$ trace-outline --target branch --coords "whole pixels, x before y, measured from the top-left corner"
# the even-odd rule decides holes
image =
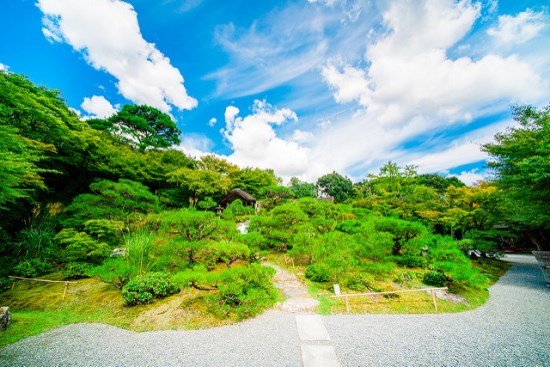
[[[193,288],[204,291],[218,290],[218,287],[216,286],[202,286],[197,284],[196,281],[191,281],[187,284]]]

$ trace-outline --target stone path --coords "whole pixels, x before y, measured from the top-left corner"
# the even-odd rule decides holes
[[[264,262],[263,265],[271,267],[277,271],[273,278],[273,281],[276,288],[282,290],[284,298],[288,298],[284,302],[276,305],[276,308],[286,312],[293,313],[314,312],[320,303],[320,302],[310,297],[304,284],[298,280],[296,276],[293,274],[272,263]]]

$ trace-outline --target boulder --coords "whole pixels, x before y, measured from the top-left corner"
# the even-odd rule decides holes
[[[9,307],[4,306],[0,308],[0,331],[4,331],[7,329],[11,322],[12,316],[10,310],[9,312]]]

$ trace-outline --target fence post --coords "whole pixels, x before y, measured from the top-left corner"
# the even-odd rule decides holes
[[[348,301],[348,297],[346,294],[345,298],[346,308],[347,313],[349,313],[349,306]]]
[[[436,302],[436,299],[435,292],[432,288],[431,293],[432,297],[434,306],[436,311],[438,310]]]
[[[66,295],[67,289],[69,284],[70,283],[66,282],[64,284],[64,289],[62,297],[62,300],[64,300]]]
[[[17,279],[13,279],[13,281],[11,289],[13,290],[15,286],[16,280]]]

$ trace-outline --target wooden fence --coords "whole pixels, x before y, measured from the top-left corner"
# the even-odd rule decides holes
[[[377,295],[392,294],[407,293],[420,292],[424,292],[429,291],[431,294],[434,306],[436,311],[438,310],[437,305],[435,291],[442,290],[448,291],[448,287],[443,287],[441,288],[428,288],[408,290],[400,290],[381,292],[355,293],[357,294],[337,294],[330,297],[333,298],[344,298],[345,300],[346,310],[349,314],[349,307],[348,298],[353,297],[359,297]]]
[[[40,282],[53,283],[64,283],[64,288],[62,296],[62,300],[64,300],[66,296],[66,294],[69,284],[76,284],[79,282],[64,281],[60,281],[41,279],[33,278],[29,278],[14,276],[9,276],[9,278],[13,279],[13,283],[11,289],[14,289],[17,280],[27,280]]]

